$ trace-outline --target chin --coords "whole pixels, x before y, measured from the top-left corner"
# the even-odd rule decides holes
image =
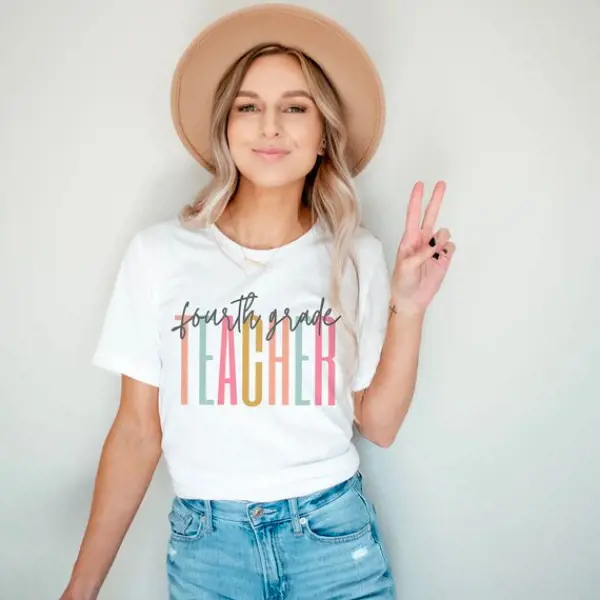
[[[275,172],[269,173],[262,172],[260,173],[253,172],[249,173],[244,173],[245,177],[256,186],[264,188],[274,188],[287,186],[297,181],[303,177],[301,176]]]
[[[289,185],[303,179],[309,171],[295,169],[271,167],[246,168],[238,166],[238,169],[243,176],[254,185],[265,188],[270,188],[281,187]]]
[[[260,187],[267,188],[283,187],[297,182],[304,179],[310,172],[315,164],[291,165],[257,165],[253,160],[251,164],[245,164],[236,165],[240,173],[249,181],[255,185]]]

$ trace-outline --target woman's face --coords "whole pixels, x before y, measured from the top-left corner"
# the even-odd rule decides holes
[[[282,54],[259,57],[250,66],[230,111],[227,130],[229,147],[234,161],[241,174],[257,186],[270,188],[287,185],[304,178],[314,166],[323,136],[323,120],[309,92],[307,84],[298,61],[292,56]]]

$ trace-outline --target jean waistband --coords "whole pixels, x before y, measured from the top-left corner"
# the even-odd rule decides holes
[[[233,501],[227,500],[191,499],[176,498],[190,509],[205,515],[209,521],[214,517],[234,521],[249,521],[255,524],[290,519],[295,521],[314,510],[334,500],[354,486],[362,488],[362,474],[358,469],[354,475],[347,479],[326,489],[302,496],[273,501],[259,502]]]

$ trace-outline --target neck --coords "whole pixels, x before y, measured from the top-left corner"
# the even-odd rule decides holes
[[[308,231],[313,224],[310,210],[302,204],[301,199],[304,180],[279,188],[259,188],[241,176],[237,192],[228,204],[218,222],[219,227],[230,237],[243,246],[256,249],[267,249],[279,247],[296,239]]]

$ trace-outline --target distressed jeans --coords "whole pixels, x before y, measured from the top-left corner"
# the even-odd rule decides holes
[[[309,495],[269,502],[241,502],[235,501],[174,498],[169,516],[170,536],[166,560],[170,600],[327,600],[396,599],[394,579],[386,551],[382,544],[374,505],[363,493],[361,472],[357,471],[352,477],[331,487]]]

